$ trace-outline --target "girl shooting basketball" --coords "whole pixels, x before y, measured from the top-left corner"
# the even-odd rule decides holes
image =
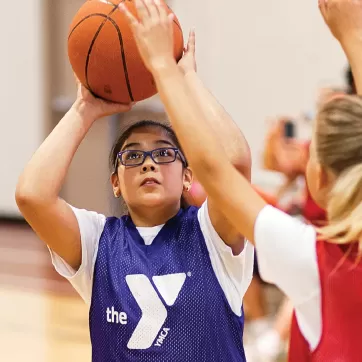
[[[362,236],[362,99],[352,96],[341,96],[326,103],[318,112],[310,152],[306,175],[312,197],[323,208],[327,210],[328,224],[317,229],[294,219],[269,205],[254,191],[248,180],[239,173],[227,159],[227,155],[212,127],[212,123],[215,119],[189,95],[188,85],[172,57],[171,17],[166,15],[159,1],[147,0],[137,0],[139,21],[122,7],[128,16],[145,63],[153,74],[161,97],[175,129],[198,179],[239,232],[256,244],[262,276],[267,280],[278,285],[293,301],[296,311],[297,330],[293,332],[290,359],[294,361],[360,361],[360,336],[362,332],[362,268],[360,263]],[[320,5],[322,13],[332,32],[341,43],[351,64],[358,91],[362,92],[362,0],[321,0]]]
[[[119,219],[72,207],[58,196],[77,148],[94,122],[104,115],[129,110],[129,106],[112,104],[93,97],[87,89],[79,85],[78,97],[73,106],[36,152],[26,167],[17,184],[16,199],[22,214],[42,240],[49,246],[54,264],[58,272],[69,280],[82,297],[90,306],[90,331],[94,361],[175,361],[184,362],[205,361],[245,361],[242,342],[243,328],[242,298],[251,280],[253,263],[253,248],[226,219],[211,198],[200,208],[183,206],[182,200],[192,185],[192,172],[172,130],[164,124],[150,121],[142,121],[134,124],[122,134],[114,146],[111,156],[112,173],[111,180],[115,198],[122,196],[130,213]],[[187,80],[195,99],[204,104],[220,119],[219,132],[225,136],[225,147],[232,162],[250,179],[250,156],[248,146],[238,128],[202,85],[195,75]],[[181,61],[179,68],[185,74],[195,67],[193,54],[189,53]],[[221,129],[225,121],[230,127]]]

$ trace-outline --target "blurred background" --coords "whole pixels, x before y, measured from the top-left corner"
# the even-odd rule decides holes
[[[90,351],[86,307],[68,284],[57,276],[52,268],[48,251],[21,218],[14,197],[17,178],[32,154],[69,108],[76,97],[73,74],[67,56],[67,38],[70,22],[84,0],[29,0],[18,2],[1,0],[3,15],[0,25],[0,38],[2,46],[0,78],[3,85],[1,89],[0,128],[0,361],[90,361]],[[346,59],[337,42],[332,38],[319,13],[316,1],[243,1],[231,0],[226,3],[214,0],[169,0],[168,4],[173,9],[180,21],[186,39],[190,26],[196,29],[198,71],[205,83],[229,112],[243,131],[251,147],[253,160],[252,183],[270,193],[275,193],[285,180],[283,173],[266,170],[263,160],[266,138],[270,128],[270,119],[286,116],[293,120],[293,137],[302,142],[309,139],[318,96],[323,88],[345,88]],[[120,206],[113,199],[109,182],[108,153],[120,127],[134,118],[162,119],[166,117],[157,96],[137,105],[129,114],[113,117],[96,122],[79,149],[62,192],[62,197],[75,206],[92,210],[108,215],[120,213]],[[271,321],[282,297],[272,287],[266,285],[266,316]],[[301,185],[297,182],[287,195],[297,192]]]

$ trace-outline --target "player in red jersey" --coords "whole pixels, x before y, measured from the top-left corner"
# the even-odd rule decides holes
[[[245,346],[248,356],[257,361],[274,361],[279,355],[283,353],[290,336],[290,329],[293,312],[293,305],[287,297],[282,303],[272,324],[271,324],[265,308],[266,304],[265,296],[263,292],[263,282],[260,277],[257,254],[255,255],[254,264],[254,277],[244,298],[245,309],[249,316],[248,328],[250,340]],[[289,120],[287,116],[274,121],[266,136],[263,158],[263,162],[266,169],[278,172],[284,176],[285,180],[274,196],[276,200],[280,200],[288,190],[292,188],[298,179],[302,178],[305,180],[306,167],[308,162],[310,142],[301,141],[295,136],[286,135],[286,125]],[[322,225],[326,219],[326,213],[313,199],[307,187],[305,185],[301,196],[299,191],[290,204],[282,207],[278,201],[271,205],[289,214],[302,216],[305,221],[314,225]],[[319,104],[328,100],[329,96],[337,92],[333,90],[320,96],[318,100]]]
[[[359,343],[362,330],[362,267],[360,263],[362,244],[362,101],[358,96],[341,96],[324,104],[318,112],[310,149],[306,178],[312,196],[319,206],[327,211],[328,225],[318,228],[299,221],[266,203],[253,188],[250,183],[229,161],[226,152],[220,145],[218,135],[211,127],[217,116],[213,117],[193,99],[173,57],[172,18],[167,16],[160,2],[137,0],[140,19],[127,12],[143,60],[153,75],[162,101],[198,180],[235,228],[257,247],[261,273],[264,279],[279,286],[292,301],[296,310],[296,323],[304,344],[292,344],[290,358],[294,361],[301,361],[303,356],[310,361],[343,361],[356,362],[361,360]],[[319,0],[321,11],[334,36],[339,40],[350,62],[355,79],[358,93],[362,93],[362,0]]]

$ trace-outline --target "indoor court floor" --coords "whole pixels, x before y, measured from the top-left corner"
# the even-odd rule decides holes
[[[72,289],[69,283],[59,277],[55,272],[52,267],[48,250],[34,234],[29,227],[22,223],[0,221],[0,362],[56,362],[73,361],[82,362],[91,360],[91,356],[88,325],[88,308]]]

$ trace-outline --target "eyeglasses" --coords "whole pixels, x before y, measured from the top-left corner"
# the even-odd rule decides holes
[[[178,156],[185,167],[187,167],[187,163],[185,158],[181,152],[178,148],[168,147],[164,148],[160,148],[149,151],[135,150],[127,150],[119,152],[115,165],[115,169],[117,169],[117,160],[119,160],[122,165],[130,167],[142,165],[145,161],[149,155],[155,164],[166,164],[174,162]]]

